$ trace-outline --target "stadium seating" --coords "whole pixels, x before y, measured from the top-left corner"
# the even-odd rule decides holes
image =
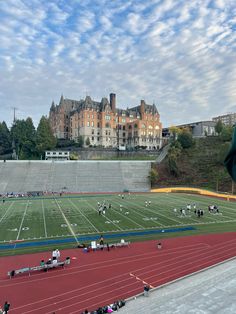
[[[146,192],[150,190],[150,185],[148,177],[151,166],[151,162],[147,161],[8,161],[4,163],[0,161],[0,193],[24,193],[34,191],[40,191],[57,192],[61,191],[68,192],[123,192],[127,191],[134,192]]]

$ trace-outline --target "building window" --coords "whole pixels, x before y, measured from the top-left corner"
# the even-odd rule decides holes
[[[94,129],[92,129],[91,134],[94,134]]]
[[[94,121],[92,121],[91,124],[92,127],[94,127]]]
[[[125,123],[126,121],[126,119],[122,118],[122,122]]]
[[[123,126],[123,130],[125,130],[125,128],[127,127]]]
[[[123,133],[123,137],[125,137],[126,133],[124,131]]]
[[[106,128],[110,128],[110,124],[108,123],[106,123],[105,126]]]
[[[94,141],[94,137],[92,136],[91,140],[92,138],[92,141]]]
[[[112,118],[108,115],[105,115],[105,120],[110,120]]]
[[[88,120],[87,122],[87,127],[91,126],[90,125],[90,122]]]
[[[100,123],[98,121],[97,125],[98,129],[100,127]]]

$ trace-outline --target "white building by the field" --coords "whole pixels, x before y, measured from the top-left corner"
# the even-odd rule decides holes
[[[70,152],[68,151],[46,151],[45,154],[45,160],[53,160],[57,161],[62,160],[62,161],[66,160],[70,160]]]

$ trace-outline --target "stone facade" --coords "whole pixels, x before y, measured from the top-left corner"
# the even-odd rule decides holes
[[[113,147],[124,147],[128,148],[141,147],[145,147],[148,149],[159,149],[162,145],[162,125],[160,121],[160,116],[155,105],[147,105],[142,99],[140,105],[129,109],[116,109],[116,95],[111,92],[109,102],[107,98],[102,98],[101,102],[93,101],[90,96],[86,96],[86,98],[78,101],[77,100],[65,99],[62,95],[58,106],[52,103],[49,115],[50,122],[54,135],[60,139],[69,139],[77,141],[81,135],[86,146]]]

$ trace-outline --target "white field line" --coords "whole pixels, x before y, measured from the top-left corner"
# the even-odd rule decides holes
[[[143,208],[143,206],[141,209],[141,205],[140,205],[136,203],[134,204],[136,205],[133,205],[134,203],[130,201],[129,200],[128,202],[126,198],[125,202],[132,205],[131,206],[135,207],[134,208],[138,209],[138,211],[130,209],[133,211],[137,214],[142,217],[146,217],[145,213],[147,209],[153,213],[158,216],[158,215],[163,216],[166,218],[166,216],[159,214],[159,213],[149,209],[148,207]],[[161,226],[161,227],[165,227],[166,226],[157,221],[151,221],[153,222]],[[140,214],[139,211],[142,211],[143,214]],[[174,220],[172,219],[171,219],[169,220]],[[140,206],[140,210],[139,208]],[[177,222],[176,220],[175,222]]]
[[[12,203],[11,201],[11,203],[2,217],[1,216],[0,223],[1,223],[9,211],[12,207],[15,202],[14,200]]]
[[[130,218],[120,212],[119,209],[116,210],[112,208],[111,209],[120,215],[124,218],[128,220],[137,225],[143,229],[147,229],[149,227],[144,227],[144,226],[136,222]],[[112,203],[116,203],[118,206],[121,205],[123,206],[123,202],[119,203],[115,201]],[[126,210],[124,207],[122,208],[125,210]],[[131,209],[133,212],[134,210]],[[126,209],[129,210],[130,210],[130,209]]]
[[[20,235],[21,230],[23,225],[24,219],[29,205],[29,201],[27,201],[24,212],[21,222],[17,236],[16,240],[18,240]]]
[[[180,225],[184,225],[183,224],[182,222],[175,219],[171,218],[168,216],[164,215],[157,211],[153,210],[148,207],[145,207],[145,210],[147,210],[154,214],[158,216],[158,215],[163,217],[168,220],[174,221],[176,223],[180,226]],[[136,207],[141,208],[141,205],[137,204],[136,203]],[[162,225],[163,227],[167,227],[166,225]],[[153,206],[153,203],[152,204]]]
[[[106,216],[102,215],[100,215],[106,218],[106,220],[110,221],[112,224],[120,230],[122,231],[126,231],[124,229],[119,226],[119,225],[115,223]],[[87,203],[97,214],[98,216],[98,213],[95,207],[93,206],[87,201]]]
[[[81,288],[77,288],[62,294],[59,294],[52,297],[46,298],[36,302],[27,304],[23,306],[17,308],[17,310],[23,307],[31,306],[37,304],[44,303],[48,300],[52,300],[54,298],[59,296],[63,296],[62,301],[56,302],[55,303],[58,307],[61,302],[68,302],[70,301],[70,305],[64,306],[62,307],[65,308],[69,307],[72,305],[78,304],[78,302],[72,303],[71,302],[73,300],[79,297],[77,295],[73,296],[68,295],[71,293],[73,293],[76,291],[78,292],[82,290]],[[108,279],[106,279],[98,283],[94,283],[87,286],[86,287],[87,291],[89,290],[88,289],[93,292],[93,294],[97,296],[97,290],[102,290],[98,287],[100,286],[96,287],[96,286],[104,282],[106,286],[110,288],[110,292],[111,290],[111,286],[113,286],[115,282],[121,282],[128,281],[128,278],[126,276],[130,274],[130,270],[129,272],[125,272],[121,275],[117,276],[114,276]],[[39,310],[43,311],[41,310],[49,306],[44,304],[43,306],[38,305],[38,307],[34,309],[30,310],[25,310],[24,313],[29,313],[34,312]],[[192,253],[186,252],[187,253],[181,256],[184,257],[186,256],[186,260],[187,260],[191,259],[191,263],[192,263],[192,257],[189,257],[192,255],[197,253],[196,250]],[[168,262],[173,262],[169,264],[174,265],[174,270],[175,268],[176,260],[178,264],[178,262],[179,258],[173,257],[175,258],[171,258]],[[150,266],[153,267],[152,265],[148,265],[139,269],[134,270],[134,272],[139,271],[145,269]],[[111,263],[114,261],[109,261],[109,266],[114,266],[118,265],[115,260],[113,264]],[[161,265],[158,267],[162,267],[163,262],[158,261],[158,262],[153,265]],[[103,265],[105,266],[101,266],[95,267],[95,269],[101,269],[105,267],[107,267],[107,265]],[[80,297],[86,296],[86,292],[83,291],[82,296],[80,293]],[[123,286],[127,287],[130,285],[128,284],[123,284]],[[203,249],[200,249],[200,251],[204,251],[204,247]],[[130,263],[129,259],[126,263]],[[72,313],[78,313],[78,311],[74,312]],[[204,253],[199,254],[202,255],[206,253]],[[138,259],[139,262],[142,259]],[[94,270],[94,267],[90,269]],[[87,268],[85,271],[89,271]],[[122,277],[126,277],[123,280]],[[149,258],[147,259],[151,258],[153,257],[147,257]],[[165,265],[168,267],[170,265],[169,265]],[[120,280],[118,281],[118,277]],[[204,256],[203,259],[205,259]],[[111,281],[111,283],[108,282]],[[56,309],[59,310],[59,308]],[[71,272],[70,275],[72,274]],[[117,280],[114,279],[116,278]],[[50,313],[52,312],[47,312]]]
[[[75,239],[77,244],[79,244],[79,240],[78,242],[76,235],[73,230],[70,223],[63,212],[60,205],[59,204],[56,198],[55,199],[55,203],[56,203],[59,210],[60,210],[62,217],[63,215],[64,220],[66,223],[71,233]]]
[[[173,203],[176,208],[176,204],[177,206],[176,202],[180,204],[178,205],[182,207],[184,206],[183,203],[182,198],[180,201],[179,198],[172,197],[176,199],[176,201],[172,200],[171,201],[168,197],[168,202],[171,203]],[[205,214],[204,217],[205,218],[208,220],[210,220],[209,223],[215,222],[219,222],[218,221],[216,218],[215,220],[210,218],[209,216]],[[194,222],[198,221],[198,220],[197,216],[196,218],[188,218],[190,219],[194,221]],[[189,198],[188,201],[189,203]]]
[[[45,213],[44,203],[42,199],[41,201],[42,207],[43,217],[44,225],[45,235],[46,239],[48,237],[47,232],[46,226]]]
[[[86,215],[83,214],[81,210],[80,210],[76,204],[73,204],[75,203],[70,200],[72,199],[69,199],[69,201],[72,205],[77,211],[78,212],[83,216],[86,220],[96,231],[96,232],[100,232],[99,231],[96,227],[86,216]]]
[[[209,204],[210,203],[205,200],[201,200],[201,204],[202,203],[207,207]],[[222,212],[222,215],[219,217],[224,217],[230,219],[232,219],[232,217],[230,217],[226,215],[225,216]],[[176,196],[175,196],[172,197],[177,200],[178,202],[180,197]],[[189,203],[189,199],[186,197],[182,197],[181,199],[187,200]],[[206,218],[211,219],[209,216],[205,216]],[[216,221],[218,220],[216,216],[215,219],[216,217]]]

